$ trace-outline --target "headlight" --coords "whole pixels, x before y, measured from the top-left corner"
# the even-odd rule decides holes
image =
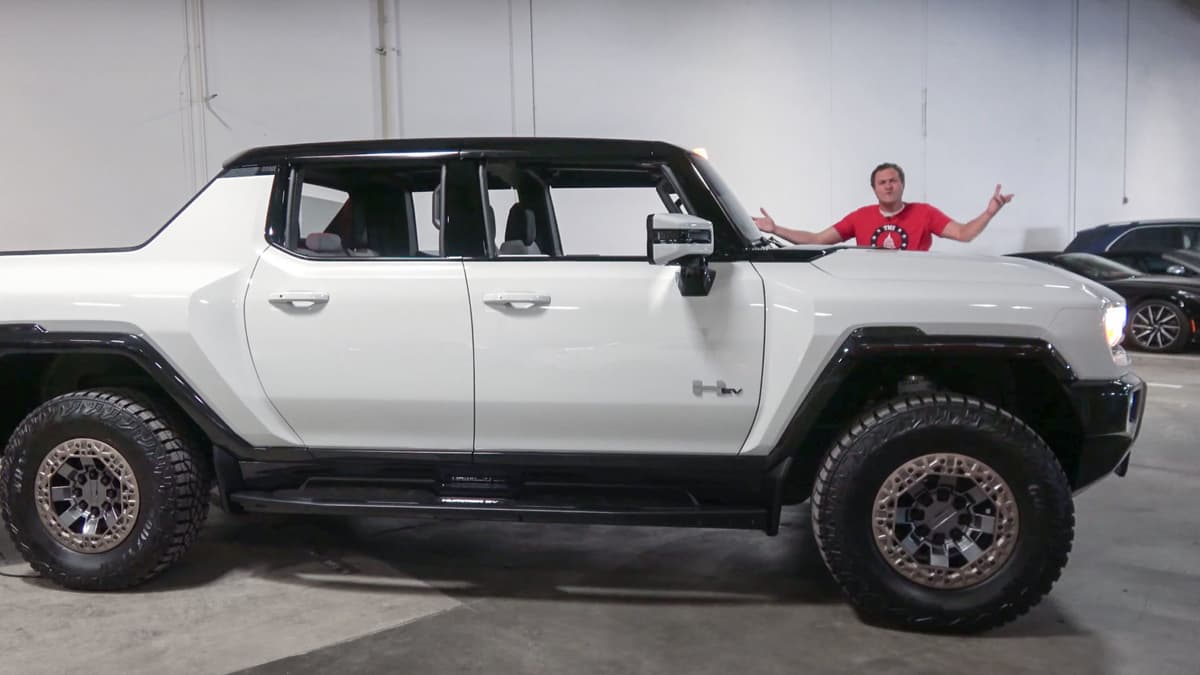
[[[1123,305],[1110,306],[1105,308],[1103,318],[1103,323],[1106,339],[1110,348],[1115,348],[1121,343],[1124,337],[1124,332],[1127,316],[1127,307]]]

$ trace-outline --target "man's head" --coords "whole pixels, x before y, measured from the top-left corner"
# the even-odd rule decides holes
[[[879,165],[871,173],[871,185],[881,205],[897,205],[902,199],[905,180],[904,171],[895,163],[884,163]]]

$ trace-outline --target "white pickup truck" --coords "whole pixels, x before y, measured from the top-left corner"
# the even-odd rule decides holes
[[[1029,260],[866,249],[786,247],[764,237],[706,159],[665,143],[621,140],[496,138],[366,141],[257,148],[237,156],[163,228],[140,246],[125,249],[0,253],[0,438],[7,439],[0,476],[3,519],[20,552],[39,573],[69,588],[110,591],[140,584],[172,565],[192,543],[212,501],[233,512],[381,515],[757,529],[776,534],[782,506],[809,500],[820,554],[863,619],[907,628],[982,630],[1019,617],[1047,593],[1067,561],[1073,535],[1073,494],[1110,473],[1124,474],[1145,403],[1145,388],[1120,347],[1126,312],[1119,296],[1081,277]]]

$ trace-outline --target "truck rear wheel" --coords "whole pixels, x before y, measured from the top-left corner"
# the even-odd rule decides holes
[[[1048,592],[1067,562],[1073,536],[1074,518],[1071,488],[1053,452],[1031,428],[1000,408],[969,397],[941,394],[898,398],[860,417],[826,456],[814,489],[812,515],[820,553],[851,604],[868,621],[910,629],[953,631],[979,631],[999,626],[1027,612]]]
[[[191,544],[208,512],[207,485],[194,452],[158,413],[128,397],[105,391],[85,391],[58,396],[35,409],[19,426],[7,446],[0,469],[0,506],[5,524],[22,555],[38,573],[66,587],[85,590],[115,590],[143,583],[170,566]]]

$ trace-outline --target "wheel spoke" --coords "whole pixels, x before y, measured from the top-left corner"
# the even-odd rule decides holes
[[[58,516],[57,519],[63,529],[69,529],[71,525],[77,521],[84,512],[79,506],[73,506],[72,507]]]
[[[968,540],[966,542],[956,546],[958,551],[968,563],[972,563],[983,555],[983,549],[978,546],[974,541]]]
[[[64,501],[69,501],[72,497],[72,487],[68,486],[58,486],[50,488],[50,499],[55,502]]]
[[[995,534],[996,520],[993,516],[981,515],[975,515],[972,524],[972,528],[986,534]]]
[[[930,544],[930,566],[937,568],[946,569],[950,568],[949,554],[945,544],[938,546]]]
[[[100,519],[96,516],[89,513],[85,518],[82,533],[86,536],[93,536],[96,534]]]

